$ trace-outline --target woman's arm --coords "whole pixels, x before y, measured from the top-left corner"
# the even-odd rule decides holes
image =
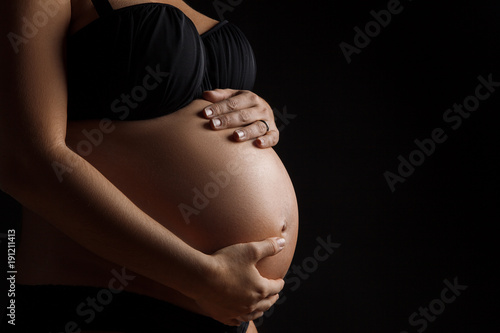
[[[0,187],[27,208],[35,212],[81,245],[104,258],[177,290],[196,300],[213,318],[228,324],[238,324],[237,316],[246,320],[257,318],[275,302],[284,282],[280,280],[268,280],[261,277],[254,265],[261,258],[279,252],[281,248],[275,239],[257,243],[241,244],[226,248],[213,255],[206,255],[190,247],[143,212],[91,165],[65,145],[67,114],[67,91],[65,67],[65,41],[71,17],[71,1],[57,2],[57,14],[46,19],[43,23],[39,21],[41,9],[37,0],[1,1],[0,36],[8,36],[0,41],[0,169]]]

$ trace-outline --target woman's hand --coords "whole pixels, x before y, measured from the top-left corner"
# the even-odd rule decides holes
[[[237,326],[244,322],[257,319],[275,303],[279,297],[278,293],[283,289],[285,282],[281,279],[273,280],[262,277],[256,267],[256,263],[266,257],[277,254],[283,249],[285,240],[281,238],[271,238],[263,241],[239,244],[229,246],[218,251],[209,257],[213,260],[210,272],[203,280],[203,290],[197,294],[196,302],[209,316],[227,325]]]
[[[218,89],[210,91],[203,92],[203,98],[208,101],[214,103],[204,109],[204,116],[211,120],[211,126],[214,130],[242,127],[234,131],[234,137],[238,142],[256,139],[256,145],[261,148],[268,148],[276,145],[279,140],[279,132],[275,124],[273,111],[266,101],[254,93],[249,91],[226,89]]]

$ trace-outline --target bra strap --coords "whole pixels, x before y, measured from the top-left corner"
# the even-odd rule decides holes
[[[113,9],[109,2],[109,0],[92,0],[92,2],[99,16],[102,17],[107,15],[114,11],[113,10]]]

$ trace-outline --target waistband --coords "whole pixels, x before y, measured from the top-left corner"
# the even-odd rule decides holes
[[[248,326],[247,322],[238,327],[226,326],[211,318],[185,310],[170,303],[150,297],[120,290],[87,286],[37,285],[25,285],[17,284],[15,294],[15,332],[77,332],[81,330],[93,330],[132,333],[198,332],[229,333],[246,333]],[[14,328],[8,322],[11,318],[8,311],[2,320],[2,333],[5,329]]]

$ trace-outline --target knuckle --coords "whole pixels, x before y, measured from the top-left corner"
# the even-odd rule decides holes
[[[225,115],[221,115],[217,118],[220,119],[221,123],[220,127],[223,128],[225,128],[231,126],[231,121],[230,117],[229,117]]]
[[[254,304],[250,306],[247,309],[247,313],[250,315],[256,311],[258,310],[258,308],[257,304]]]
[[[267,128],[266,124],[265,124],[261,121],[257,121],[256,124],[259,131],[259,133],[265,133],[267,132]]]
[[[278,252],[279,251],[279,247],[276,241],[271,241],[270,240],[269,245],[271,248],[271,249],[272,252],[270,253],[274,254]]]
[[[251,305],[252,309],[248,312],[253,312],[259,309],[259,304],[263,305],[262,304],[261,301],[266,299],[268,295],[267,294],[266,286],[262,283],[259,283],[256,288],[254,292],[255,292],[255,303]]]
[[[275,124],[275,120],[276,120],[273,109],[269,106],[266,109],[266,113],[271,122]]]
[[[259,296],[261,300],[265,299],[269,296],[268,295],[267,291],[263,286],[260,291],[259,289]]]
[[[239,118],[241,122],[246,124],[250,122],[251,118],[251,114],[249,110],[245,109],[239,111]]]
[[[255,104],[257,104],[258,100],[259,100],[259,96],[253,92],[248,90],[241,90],[240,93],[245,96],[246,99],[251,102]]]
[[[259,255],[258,259],[262,258],[265,254],[265,257],[274,255],[279,249],[279,248],[276,242],[272,238],[267,240],[263,242],[264,247],[263,247],[259,249],[257,254]],[[263,289],[265,292],[265,286],[261,286]]]
[[[261,254],[261,252],[260,247],[259,247],[255,244],[254,243],[250,243],[248,249],[249,251],[249,255],[252,260],[257,260],[260,258]]]
[[[264,116],[267,116],[269,113],[270,115],[269,108],[265,105],[263,105],[258,109],[260,113]],[[272,119],[275,117],[270,117],[270,119]],[[271,112],[272,114],[272,111]]]
[[[228,109],[231,111],[233,111],[237,110],[238,106],[238,103],[236,98],[230,98],[226,100]]]
[[[277,130],[272,130],[269,135],[270,135],[272,145],[274,146],[275,145],[279,142],[279,131]]]
[[[260,97],[256,94],[252,92],[249,93],[249,98],[252,103],[255,104],[259,104],[260,100]]]

